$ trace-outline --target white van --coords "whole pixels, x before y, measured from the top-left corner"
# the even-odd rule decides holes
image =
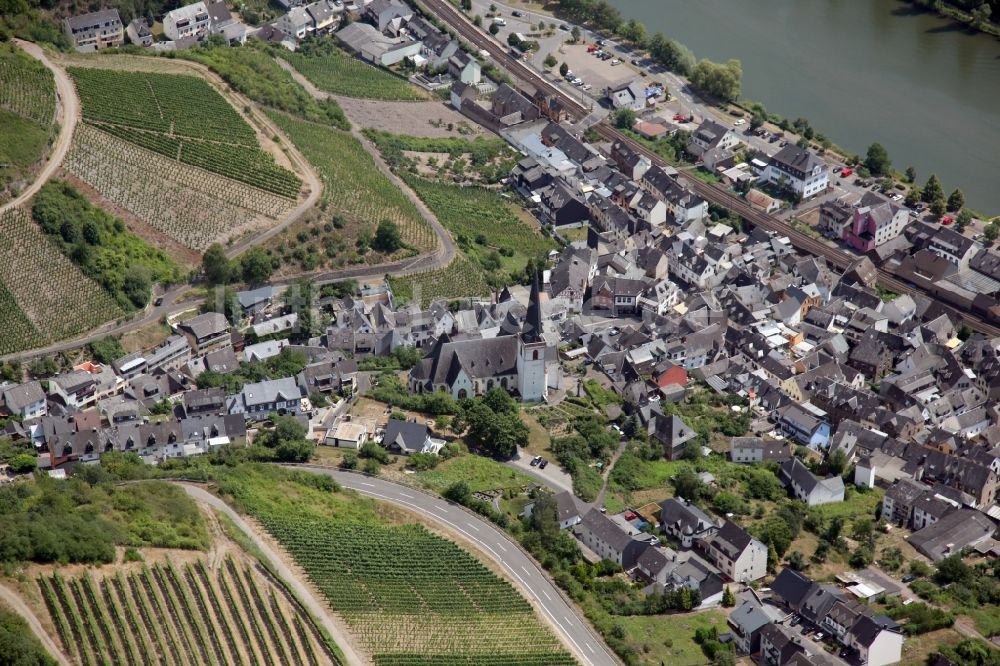
[[[497,17],[493,19],[493,23],[496,25],[501,26],[506,26],[507,24],[506,20],[500,17]]]

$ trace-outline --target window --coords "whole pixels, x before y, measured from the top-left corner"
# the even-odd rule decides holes
[[[539,353],[537,349],[532,351],[532,360],[538,360],[539,356]]]

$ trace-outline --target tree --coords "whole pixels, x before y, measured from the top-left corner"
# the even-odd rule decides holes
[[[922,200],[922,191],[919,187],[913,186],[908,191],[903,202],[906,206],[911,208],[913,207]]]
[[[765,124],[767,117],[764,111],[758,108],[755,108],[750,120],[750,126],[752,130],[756,130]]]
[[[985,239],[991,242],[991,243],[997,240],[998,236],[1000,236],[1000,226],[995,222],[991,222],[990,224],[985,226],[983,231]]]
[[[496,23],[492,22],[491,22],[489,26],[488,30],[491,35],[497,35],[499,31],[499,27]]]
[[[390,254],[404,247],[399,228],[397,224],[390,220],[384,220],[379,223],[372,244],[372,246],[375,250]]]
[[[460,6],[463,11],[471,11],[472,7],[472,3],[471,0],[461,0]]]
[[[544,58],[544,63],[545,67],[550,68],[554,67],[558,62],[554,55],[550,53]]]
[[[779,563],[780,558],[773,543],[768,543],[767,562],[767,571],[773,573],[776,571],[777,564]]]
[[[937,198],[931,202],[930,208],[930,212],[934,215],[938,217],[942,217],[946,211],[947,208],[946,203],[944,198]]]
[[[904,174],[905,178],[908,183],[915,183],[917,175],[915,168],[909,165],[906,169]]]
[[[214,243],[208,247],[203,255],[202,264],[202,270],[206,280],[209,285],[219,285],[226,284],[232,280],[232,268],[222,245],[218,243]]]
[[[563,62],[560,66],[559,68],[559,72],[561,76],[565,77],[569,71],[569,67],[567,63]]]
[[[314,445],[305,438],[306,430],[293,416],[274,416],[274,427],[258,434],[256,443],[272,451],[275,460],[286,462],[306,462],[312,455]]]
[[[736,602],[735,596],[727,584],[724,589],[722,600],[722,606],[727,607],[734,607]]]
[[[265,250],[258,245],[249,249],[242,257],[240,261],[243,280],[250,285],[259,285],[265,283],[270,279],[272,271],[272,266],[271,261]]]
[[[984,2],[971,11],[972,20],[972,24],[976,29],[981,30],[985,28],[988,24],[991,16],[992,10],[991,6],[988,3]]]
[[[689,467],[685,467],[674,477],[673,482],[676,496],[691,501],[695,501],[700,498],[704,489],[704,485],[695,472]]]
[[[706,59],[701,59],[695,66],[690,76],[691,83],[697,88],[708,95],[727,101],[735,101],[739,96],[741,88],[742,67],[740,61],[733,59],[724,64],[715,63]]]
[[[838,449],[828,457],[826,465],[828,473],[837,476],[842,475],[847,465],[847,459],[846,455],[842,449]]]
[[[923,189],[922,194],[923,201],[927,203],[931,203],[938,199],[944,199],[944,192],[941,183],[935,174],[932,173]]]
[[[636,114],[631,108],[620,108],[615,115],[615,123],[618,128],[625,129],[631,129],[634,125],[636,121]]]
[[[964,195],[960,189],[956,188],[949,196],[947,200],[947,210],[951,212],[956,212],[963,208],[965,204],[965,200]]]
[[[863,568],[869,566],[873,560],[872,550],[866,545],[862,544],[857,547],[850,558],[849,563],[852,567],[859,568]]]
[[[885,148],[879,143],[875,142],[870,145],[868,149],[864,165],[874,175],[879,176],[888,175],[891,168],[891,161]]]
[[[16,474],[28,474],[34,472],[37,467],[37,460],[36,456],[30,453],[25,452],[14,455],[8,462],[11,471]]]
[[[807,565],[805,558],[801,552],[797,551],[792,551],[787,557],[788,566],[798,571],[801,571],[805,569]]]
[[[120,338],[112,337],[108,337],[88,344],[90,351],[99,362],[103,364],[109,364],[121,357],[125,356],[125,352],[121,344]]]
[[[579,27],[574,25],[571,30],[571,36],[572,42],[576,43],[580,41],[581,33]]]
[[[958,212],[956,219],[956,228],[962,233],[972,220],[972,216],[971,212],[964,208]]]

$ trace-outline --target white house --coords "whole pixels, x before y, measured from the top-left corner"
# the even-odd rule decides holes
[[[641,111],[646,107],[647,103],[644,86],[637,79],[627,84],[616,87],[607,87],[606,94],[615,109],[621,109],[626,108],[635,111]]]
[[[171,40],[203,35],[208,33],[211,22],[211,17],[204,2],[199,1],[179,8],[166,13],[163,19],[163,31],[165,36]]]
[[[31,381],[22,384],[12,385],[2,389],[3,404],[12,415],[20,416],[23,421],[41,417],[47,413],[46,396],[39,381]]]
[[[767,547],[760,541],[732,522],[726,521],[716,534],[700,542],[711,561],[725,576],[736,582],[747,582],[760,579],[767,574]]]
[[[900,632],[881,626],[874,618],[863,616],[857,620],[844,639],[845,644],[857,650],[860,663],[864,666],[886,666],[900,662],[903,643],[903,636]]]
[[[796,457],[781,464],[779,478],[785,486],[791,489],[796,497],[810,506],[814,506],[843,501],[845,490],[843,479],[839,476],[834,476],[821,480],[816,477]]]
[[[827,163],[810,150],[793,144],[789,144],[769,159],[768,165],[761,175],[761,181],[788,188],[803,200],[824,191],[828,186],[829,182]]]
[[[365,443],[368,437],[367,428],[363,423],[352,421],[340,421],[333,436],[333,445],[340,448],[360,449]]]

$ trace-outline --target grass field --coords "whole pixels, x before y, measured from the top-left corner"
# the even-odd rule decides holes
[[[408,276],[396,277],[390,276],[389,281],[395,297],[403,302],[414,302],[424,306],[435,300],[441,299],[445,300],[488,296],[491,290],[481,269],[460,254],[448,266],[435,270]]]
[[[72,67],[68,70],[73,78],[81,99],[84,120],[110,134],[170,158],[285,197],[295,198],[301,185],[300,179],[290,171],[276,164],[273,157],[259,147],[253,130],[214,88],[202,79],[193,76]]]
[[[0,350],[7,353],[27,349],[42,343],[71,337],[121,315],[123,311],[98,284],[84,275],[45,235],[24,210],[10,209],[0,219],[0,282],[6,290],[6,295],[0,293],[0,306],[7,309],[3,318],[4,326],[0,327]],[[14,311],[14,304],[21,314]]]
[[[461,248],[485,269],[513,271],[523,271],[528,259],[543,257],[556,246],[554,242],[523,222],[509,203],[494,191],[476,187],[465,187],[432,181],[407,175],[404,179],[452,234]]]
[[[429,99],[429,94],[400,77],[351,56],[335,46],[330,39],[322,42],[306,44],[299,52],[285,54],[281,56],[320,90],[349,97],[393,101],[420,101]]]
[[[336,266],[337,262],[358,260],[356,246],[349,242],[361,233],[373,233],[381,220],[391,220],[399,226],[403,242],[420,252],[432,250],[437,242],[433,231],[410,200],[378,169],[373,159],[355,137],[348,133],[319,124],[272,112],[271,117],[316,169],[325,185],[319,213],[309,230],[302,226],[294,227],[276,237],[269,245],[284,261],[300,263],[309,270],[328,265]]]
[[[109,663],[135,665],[155,663],[190,664],[316,664],[329,661],[310,621],[256,570],[228,558],[213,570],[202,561],[176,565],[170,562],[95,576],[88,574],[78,577],[44,576],[35,580],[64,651],[82,666]]]
[[[509,584],[455,544],[431,533],[396,509],[345,491],[332,492],[330,479],[257,466],[252,471],[220,480],[220,491],[242,509],[257,518],[291,554],[379,666],[458,664],[490,666],[559,666],[575,664],[524,598]]]
[[[30,178],[32,166],[38,163],[45,154],[49,140],[53,135],[56,98],[52,74],[44,65],[25,54],[12,43],[0,43],[0,202],[11,198],[11,188]]]
[[[430,490],[440,492],[459,481],[465,481],[469,486],[471,491],[476,492],[494,490],[519,489],[533,482],[526,475],[491,459],[476,455],[466,454],[441,462],[435,469],[416,473],[413,478]]]
[[[665,663],[674,666],[701,666],[709,662],[694,639],[696,629],[716,627],[721,634],[728,630],[725,615],[719,611],[713,610],[704,612],[659,616],[638,616],[616,617],[614,621],[624,628],[626,643],[635,649],[638,654],[642,656],[642,663],[649,664]]]

